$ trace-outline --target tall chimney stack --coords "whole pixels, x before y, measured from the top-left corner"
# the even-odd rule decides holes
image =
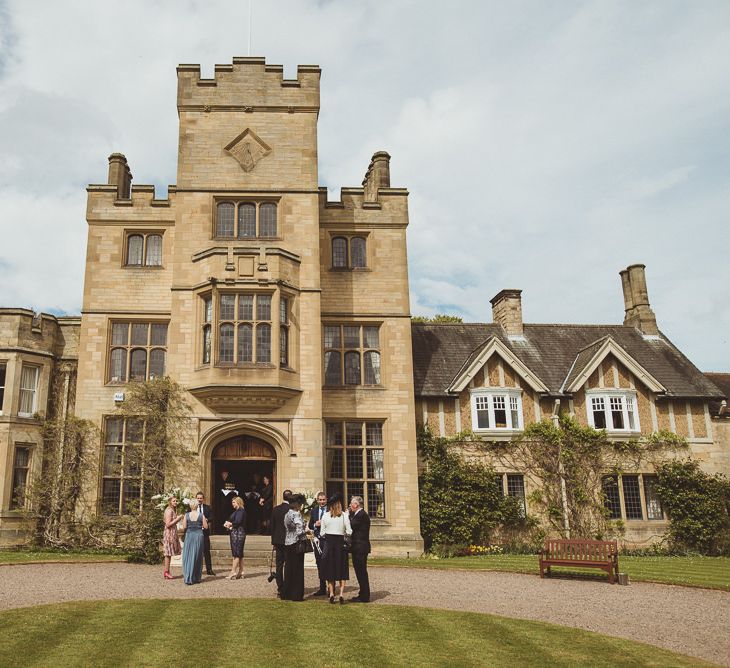
[[[120,153],[112,153],[108,159],[109,163],[108,184],[113,185],[117,187],[117,199],[130,199],[132,175],[125,156]]]
[[[658,335],[659,331],[656,322],[656,317],[650,305],[645,275],[645,264],[635,264],[620,272],[625,306],[624,324],[638,328],[644,335]]]
[[[377,151],[372,157],[362,184],[365,192],[364,202],[377,202],[379,189],[384,188],[390,188],[390,171],[389,164],[391,156],[385,151]]]
[[[521,294],[522,290],[518,289],[503,289],[495,297],[491,299],[493,321],[502,326],[506,334],[511,337],[521,337],[524,335],[522,315]]]

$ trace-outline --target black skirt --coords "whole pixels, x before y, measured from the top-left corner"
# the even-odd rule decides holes
[[[327,534],[324,539],[324,550],[321,558],[322,562],[322,578],[328,581],[333,582],[344,580],[349,580],[348,554],[344,546],[344,537],[341,535],[335,535]]]
[[[244,547],[246,536],[244,526],[239,526],[241,527],[231,528],[230,541],[232,556],[234,558],[243,558]]]

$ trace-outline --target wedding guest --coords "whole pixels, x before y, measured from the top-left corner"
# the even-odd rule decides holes
[[[164,527],[162,540],[164,560],[164,570],[163,577],[166,579],[173,579],[170,573],[171,558],[181,554],[181,548],[177,530],[177,524],[184,517],[177,512],[178,499],[174,496],[170,496],[168,500],[168,505],[165,510],[163,515]]]
[[[224,509],[228,506],[229,508],[233,498],[239,495],[239,490],[237,484],[230,475],[228,470],[224,469],[221,473],[215,493],[218,503],[217,508]],[[224,522],[220,522],[220,528],[225,529]],[[222,510],[221,515],[224,514]],[[222,516],[219,521],[223,519]]]
[[[192,500],[190,504],[190,511],[184,514],[183,527],[186,533],[183,548],[182,561],[184,582],[189,585],[199,583],[202,578],[203,555],[204,549],[204,531],[208,529],[208,523],[200,508],[197,500]]]
[[[267,475],[264,474],[261,488],[260,489],[260,496],[259,503],[261,507],[261,515],[262,521],[261,525],[262,533],[266,535],[270,533],[271,521],[271,514],[273,506],[273,486],[271,482],[271,478]]]
[[[328,510],[324,515],[320,527],[320,537],[325,537],[323,560],[323,568],[331,603],[335,604],[335,584],[339,581],[339,603],[344,605],[344,594],[346,582],[349,578],[348,559],[345,538],[353,533],[347,513],[343,512],[343,504],[342,499],[338,494],[329,499]]]
[[[305,500],[303,494],[293,494],[289,502],[289,509],[284,518],[284,524],[286,531],[285,543],[286,549],[284,579],[284,591],[283,600],[302,601],[304,593],[304,553],[299,550],[298,543],[305,538],[306,532],[303,519],[300,511]]]
[[[246,537],[245,529],[246,517],[246,513],[244,507],[244,502],[241,497],[235,496],[231,502],[233,508],[233,512],[223,526],[230,531],[230,541],[232,556],[232,570],[227,579],[240,579],[242,576],[244,546]]]
[[[312,595],[316,596],[323,596],[327,594],[327,590],[326,579],[324,575],[324,567],[322,557],[324,550],[325,537],[320,534],[321,522],[327,510],[327,496],[323,491],[319,491],[316,496],[318,506],[311,511],[308,527],[313,533],[314,537],[319,540],[319,549],[315,548],[314,552],[319,576],[320,584],[319,590]]]
[[[370,517],[363,507],[364,503],[363,498],[359,496],[352,496],[350,504],[350,522],[352,529],[352,541],[351,550],[353,568],[359,585],[359,593],[350,601],[366,603],[370,602],[370,591],[369,578],[367,570],[367,561],[371,548],[369,537],[371,521]]]
[[[271,541],[275,554],[275,571],[277,586],[277,595],[283,599],[284,589],[285,541],[286,535],[286,529],[284,525],[284,519],[289,509],[289,501],[292,495],[292,491],[287,489],[283,493],[283,502],[275,507],[272,512],[271,526],[272,528]]]
[[[200,511],[206,520],[207,522],[207,527],[203,529],[204,547],[204,557],[207,575],[214,576],[215,574],[212,569],[211,547],[210,540],[210,526],[212,526],[212,510],[210,505],[204,503],[204,495],[202,491],[199,491],[196,495],[196,499]]]

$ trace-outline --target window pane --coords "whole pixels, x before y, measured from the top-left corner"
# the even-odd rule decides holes
[[[203,364],[210,364],[211,348],[211,327],[208,325],[203,328]]]
[[[115,443],[120,444],[123,442],[123,419],[115,417],[113,418],[108,418],[106,422],[106,435],[105,442],[111,444]]]
[[[233,320],[235,317],[235,295],[227,295],[220,295],[220,312],[219,316],[221,320]]]
[[[626,518],[639,520],[643,519],[641,504],[639,483],[637,475],[622,475],[622,484],[624,496],[624,503],[626,511]]]
[[[113,323],[112,328],[112,345],[128,345],[129,327],[129,323]]]
[[[373,351],[369,351],[364,354],[364,368],[365,376],[364,383],[368,385],[379,385],[381,381],[380,368],[380,353]]]
[[[131,345],[141,345],[146,346],[148,343],[148,337],[149,323],[133,323],[131,326]]]
[[[257,320],[262,321],[271,321],[271,295],[258,295],[256,300]]]
[[[345,424],[346,444],[348,447],[353,446],[362,446],[362,423],[358,422],[348,422]]]
[[[271,326],[267,324],[259,324],[256,329],[256,361],[262,363],[271,363]]]
[[[280,365],[284,366],[288,366],[288,327],[280,327]]]
[[[0,363],[0,413],[2,413],[3,407],[4,391],[6,380],[6,365]]]
[[[147,366],[147,354],[145,350],[141,349],[136,349],[131,352],[130,367],[130,380],[137,381],[142,381],[146,380]]]
[[[624,429],[623,405],[623,401],[622,397],[610,397],[610,407],[612,419],[612,425],[614,429]]]
[[[350,240],[351,260],[351,266],[354,268],[362,268],[366,266],[366,250],[365,239],[360,237],[354,237]]]
[[[123,506],[122,513],[127,514],[132,513],[139,510],[140,502],[140,484],[138,480],[125,480],[124,483]]]
[[[340,337],[340,326],[325,326],[324,331],[324,342],[325,348],[341,348]]]
[[[510,409],[511,429],[519,429],[519,401],[517,397],[509,397],[510,405]]]
[[[128,443],[141,443],[143,440],[144,424],[142,420],[131,418],[127,420],[125,442]]]
[[[507,495],[514,498],[518,501],[520,507],[522,516],[524,517],[526,513],[525,500],[524,476],[520,474],[507,474]]]
[[[379,349],[379,327],[375,326],[367,326],[363,328],[363,338],[364,342],[363,344],[365,348]]]
[[[207,296],[204,300],[204,322],[212,322],[212,298]]]
[[[259,210],[260,218],[260,236],[265,237],[275,237],[277,234],[277,208],[275,204],[271,203],[266,203],[261,205]]]
[[[18,508],[22,508],[25,504],[30,456],[30,449],[26,447],[17,447],[15,450],[13,470],[12,491],[10,505],[11,509]]]
[[[344,334],[344,347],[351,348],[360,348],[360,326],[343,326]]]
[[[340,237],[335,237],[332,241],[332,264],[333,268],[347,268],[347,239]]]
[[[19,412],[28,415],[32,415],[36,409],[36,392],[38,373],[38,368],[24,365],[23,364],[21,374],[20,401]]]
[[[216,236],[224,238],[232,238],[234,235],[234,205],[230,203],[219,203],[217,209]]]
[[[360,365],[360,357],[359,353],[350,351],[345,354],[345,384],[358,385],[361,383]]]
[[[344,444],[342,429],[342,423],[338,422],[328,422],[326,425],[326,445],[330,446],[333,445],[340,445]]]
[[[141,468],[140,455],[141,457],[141,448],[128,445],[126,445],[123,456],[124,462],[123,470],[125,477],[131,476],[135,477],[138,476]]]
[[[166,354],[165,350],[159,349],[153,349],[150,353],[150,364],[149,375],[150,379],[157,378],[161,378],[165,376],[165,368]]]
[[[495,426],[497,428],[507,428],[507,421],[505,404],[506,404],[504,396],[492,396],[493,403]]]
[[[15,457],[14,466],[23,468],[28,467],[29,463],[30,456],[30,452],[29,448],[25,447],[17,447],[15,451]]]
[[[380,449],[370,449],[366,451],[367,461],[367,477],[381,480],[384,479],[384,450]]]
[[[117,477],[121,475],[122,455],[122,446],[106,446],[104,450],[104,458],[103,475],[109,477]]]
[[[591,397],[591,408],[593,416],[594,427],[597,429],[606,429],[605,407],[604,400],[602,397]]]
[[[127,264],[131,266],[137,266],[142,265],[143,257],[143,237],[140,235],[130,235],[128,239]]]
[[[475,402],[475,407],[477,418],[477,427],[480,429],[490,429],[490,420],[488,406],[488,396],[477,396],[474,398]]]
[[[328,497],[330,497],[336,494],[340,495],[343,499],[345,498],[344,483],[340,482],[326,481],[326,490]]]
[[[234,340],[234,327],[230,324],[225,324],[220,327],[219,346],[219,361],[223,363],[233,362]]]
[[[347,491],[346,504],[352,496],[357,496],[364,497],[364,482],[347,482]]]
[[[238,362],[253,362],[253,329],[251,324],[244,324],[238,326]]]
[[[125,349],[116,348],[112,350],[110,364],[110,378],[111,382],[126,382],[126,365],[127,353]]]
[[[119,510],[119,506],[121,483],[119,479],[104,479],[102,493],[102,512],[105,514],[118,514]]]
[[[284,324],[288,323],[288,299],[281,296],[279,305],[280,323]]]
[[[241,321],[253,321],[253,295],[239,295],[239,314],[238,319]]]
[[[156,323],[151,325],[151,337],[150,344],[156,346],[166,346],[167,342],[167,337],[168,325],[165,323],[162,324]]]
[[[644,487],[644,492],[646,504],[647,518],[649,520],[660,520],[664,519],[664,515],[660,500],[656,491],[656,476],[648,475],[643,475]]]
[[[238,230],[238,234],[239,238],[250,238],[256,236],[256,208],[254,204],[240,204],[238,211],[238,221],[239,225]]]
[[[368,483],[367,508],[368,514],[372,517],[381,518],[385,518],[385,514],[384,483]]]
[[[610,519],[621,519],[621,514],[620,501],[619,496],[618,481],[616,476],[605,476],[602,480],[604,499],[604,507],[608,510]]]
[[[147,238],[147,245],[146,266],[161,266],[162,262],[162,237],[159,235],[149,235]]]
[[[625,399],[627,412],[628,422],[628,426],[630,430],[636,430],[636,424],[634,412],[634,401],[633,397],[628,397],[628,395]]]
[[[368,446],[379,446],[383,445],[382,430],[382,423],[366,423],[366,442]]]
[[[326,449],[326,454],[327,462],[326,464],[327,478],[343,478],[343,451],[340,449]]]
[[[325,385],[341,385],[341,356],[339,352],[333,351],[329,351],[325,353]]]

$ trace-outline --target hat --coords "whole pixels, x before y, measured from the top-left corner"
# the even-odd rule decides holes
[[[328,506],[336,502],[338,502],[342,505],[344,506],[344,501],[342,495],[339,493],[335,493],[329,498],[327,502]]]

